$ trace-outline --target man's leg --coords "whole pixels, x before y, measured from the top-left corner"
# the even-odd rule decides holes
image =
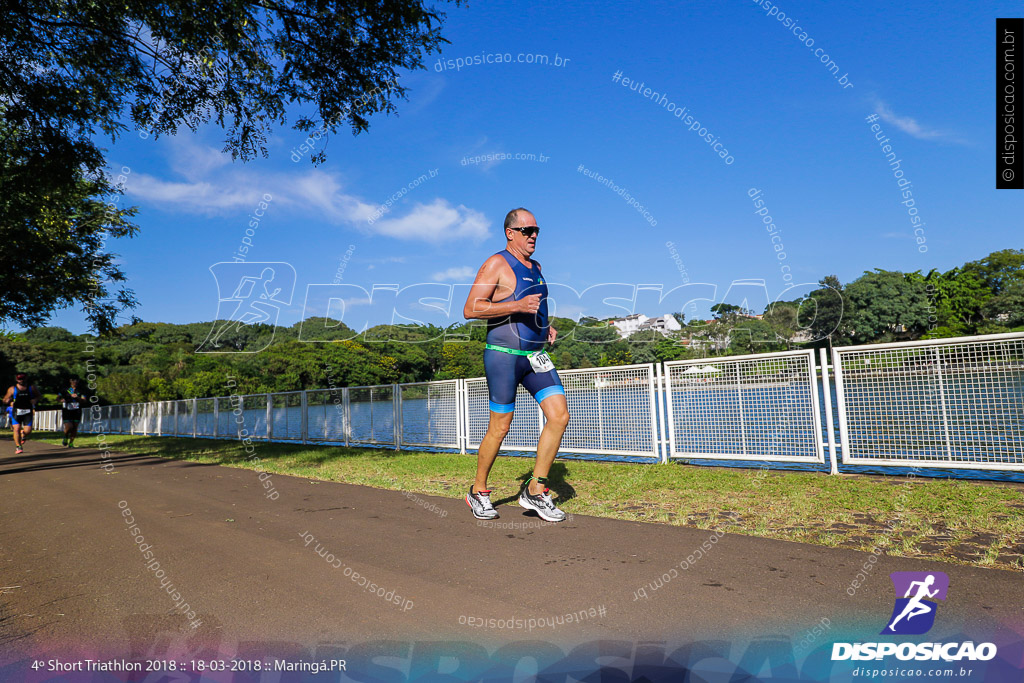
[[[74,441],[77,436],[79,423],[78,421],[74,421],[70,423],[70,428],[68,433],[69,445],[72,446]]]
[[[491,411],[487,432],[481,441],[478,451],[478,464],[475,482],[472,489],[474,493],[483,490],[487,490],[487,479],[501,445],[509,430],[514,413],[500,413]]]
[[[26,425],[22,428],[22,446],[26,443],[30,434],[32,430],[32,424]]]
[[[21,425],[15,424],[13,427],[13,433],[14,443],[17,449],[21,449],[22,442]]]
[[[69,438],[69,435],[71,427],[71,423],[66,420],[63,424],[63,434],[62,445],[67,446]]]
[[[545,487],[535,477],[546,478],[554,461],[561,444],[564,433],[569,421],[569,416],[565,394],[553,394],[542,400],[540,406],[545,416],[546,421],[538,441],[537,454],[533,474],[534,478],[529,481],[529,492],[534,495],[542,493]]]

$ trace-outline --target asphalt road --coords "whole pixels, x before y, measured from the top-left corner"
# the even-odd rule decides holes
[[[328,643],[436,639],[492,644],[538,639],[567,645],[606,638],[632,641],[740,638],[771,634],[796,642],[825,618],[831,635],[851,632],[861,639],[875,639],[894,606],[890,571],[937,570],[949,574],[950,591],[931,635],[982,634],[1024,622],[1024,577],[1019,573],[887,557],[857,552],[680,527],[578,516],[560,525],[547,524],[511,503],[502,504],[496,526],[476,522],[464,501],[273,475],[267,489],[255,471],[112,453],[103,470],[100,451],[33,444],[19,457],[7,441],[0,456],[0,645],[11,657],[58,651],[140,656],[176,644],[230,651],[307,648]],[[848,590],[863,566],[870,567],[858,589]],[[132,535],[141,535],[152,555],[147,559]],[[183,610],[196,612],[191,626]],[[383,597],[366,589],[381,586]]]

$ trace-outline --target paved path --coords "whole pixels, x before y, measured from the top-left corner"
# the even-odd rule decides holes
[[[772,633],[797,641],[824,618],[834,633],[853,633],[862,641],[876,638],[893,606],[889,571],[938,569],[949,574],[951,588],[931,636],[982,633],[1024,622],[1024,577],[1017,573],[879,556],[858,590],[847,592],[870,554],[729,534],[719,537],[698,529],[579,516],[561,525],[544,524],[515,505],[502,505],[500,523],[526,528],[494,528],[475,521],[463,501],[276,475],[269,480],[279,497],[272,501],[255,471],[121,454],[110,455],[110,472],[100,468],[100,451],[33,444],[19,457],[7,441],[0,462],[0,583],[0,644],[13,653],[72,647],[115,655],[177,636],[214,644],[256,642],[265,647],[382,640],[453,639],[485,644],[539,639],[569,644],[604,639],[680,641]],[[169,595],[128,531],[126,508],[178,598]],[[528,621],[571,613],[579,622],[529,627]],[[385,598],[367,591],[346,574],[346,567],[384,589]],[[706,542],[710,550],[684,571],[677,566]],[[175,602],[187,603],[201,624],[192,629]]]

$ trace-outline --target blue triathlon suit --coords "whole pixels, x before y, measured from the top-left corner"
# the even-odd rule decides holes
[[[11,411],[12,425],[28,426],[32,426],[33,422],[33,407],[31,402],[32,392],[31,387],[26,391],[19,392],[17,385],[15,385]],[[27,413],[23,412],[19,415],[19,411],[24,411],[27,410]]]
[[[549,328],[547,308],[547,288],[539,267],[533,260],[529,268],[504,249],[499,254],[505,258],[514,273],[516,284],[513,295],[497,303],[518,300],[533,294],[541,294],[539,310],[535,313],[515,313],[508,316],[488,320],[487,344],[518,351],[531,351],[542,350],[546,342]],[[534,371],[527,356],[490,349],[484,349],[484,364],[489,393],[489,406],[491,411],[499,413],[514,413],[517,386],[521,383],[539,403],[549,396],[565,393],[556,370],[540,373]]]

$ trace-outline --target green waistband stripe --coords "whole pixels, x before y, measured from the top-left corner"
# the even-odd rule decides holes
[[[528,356],[538,351],[528,351],[508,348],[492,344],[486,343],[485,345],[485,349],[498,351],[515,355]]]

